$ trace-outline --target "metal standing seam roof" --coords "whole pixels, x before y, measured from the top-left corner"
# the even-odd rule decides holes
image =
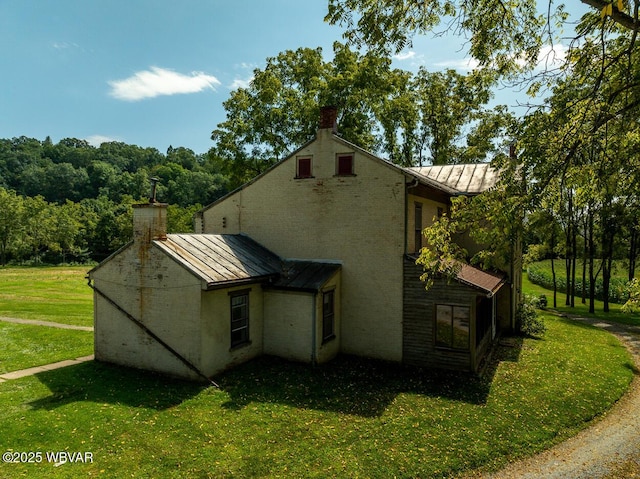
[[[499,177],[499,172],[487,163],[478,163],[476,164],[446,165],[439,165],[423,167],[412,167],[406,169],[421,176],[454,189],[461,193],[468,194],[477,194],[485,191],[493,187],[497,184]]]
[[[281,268],[281,261],[279,257],[250,238],[243,235],[180,234],[168,234],[165,240],[155,240],[154,244],[184,267],[206,282],[208,288],[220,286],[225,284],[279,275]]]
[[[165,240],[155,240],[154,244],[171,257],[206,283],[208,289],[213,289],[249,281],[269,278],[270,286],[279,289],[286,289],[311,292],[316,291],[341,267],[338,263],[296,260],[283,261],[275,254],[247,236],[230,234],[223,235],[211,234],[168,234]]]

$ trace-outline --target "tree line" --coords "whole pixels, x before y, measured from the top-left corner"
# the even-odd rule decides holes
[[[0,139],[0,262],[3,266],[8,262],[61,262],[101,260],[131,239],[132,203],[148,200],[150,193],[150,178],[155,177],[160,180],[157,193],[159,199],[170,204],[171,211],[168,228],[175,232],[192,231],[192,214],[203,205],[213,201],[228,192],[228,180],[205,155],[199,155],[186,148],[169,148],[165,155],[154,148],[144,148],[117,142],[106,142],[95,148],[83,140],[68,138],[54,144],[48,137],[43,141],[31,138],[20,137],[11,139]]]

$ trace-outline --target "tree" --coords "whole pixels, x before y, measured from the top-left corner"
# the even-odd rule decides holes
[[[224,104],[227,119],[218,125],[211,135],[215,145],[210,152],[208,161],[220,164],[223,172],[230,177],[232,186],[237,186],[254,177],[276,162],[286,157],[316,135],[320,106],[339,105],[340,134],[343,138],[369,150],[376,151],[383,141],[375,133],[375,126],[389,109],[385,107],[385,102],[396,98],[406,90],[408,72],[390,69],[391,59],[371,53],[360,54],[339,43],[334,43],[334,60],[325,62],[321,49],[301,48],[295,51],[287,51],[268,59],[264,70],[255,70],[253,79],[249,87],[236,89]],[[394,128],[396,124],[382,123]]]
[[[561,35],[566,35],[569,20],[564,3],[549,2],[538,9],[538,2],[530,0],[509,3],[491,0],[328,0],[328,12],[324,20],[346,27],[345,37],[349,43],[359,47],[367,46],[378,51],[398,52],[410,45],[415,35],[435,32],[437,27],[465,36],[468,40],[469,52],[483,67],[487,67],[501,75],[509,74],[533,67],[538,63],[540,50],[546,44],[552,43]],[[638,19],[638,0],[612,2],[605,0],[582,0],[584,13],[599,18],[601,14],[620,28],[633,32],[640,30]],[[628,3],[631,14],[624,11]]]
[[[16,195],[15,191],[0,188],[0,263],[3,267],[7,262],[7,254],[16,250],[18,241],[22,230],[23,222],[23,214],[22,210],[23,206],[22,197]]]
[[[443,72],[429,72],[421,67],[408,86],[416,112],[412,132],[414,148],[414,162],[421,166],[426,162],[435,165],[475,162],[485,160],[489,152],[495,152],[494,141],[505,129],[513,118],[502,106],[491,112],[484,107],[492,96],[481,75],[474,73],[464,76],[453,70],[447,70]]]
[[[276,162],[286,157],[315,135],[321,106],[334,105],[338,107],[339,134],[346,140],[387,157],[393,162],[406,166],[432,162],[437,164],[484,160],[488,152],[495,150],[495,137],[504,132],[510,118],[504,108],[489,112],[485,106],[491,96],[480,75],[463,76],[453,71],[430,73],[423,69],[415,76],[408,72],[391,68],[391,59],[371,52],[362,54],[335,42],[333,61],[323,61],[321,49],[302,49],[284,52],[268,60],[265,70],[256,70],[250,87],[237,89],[224,104],[228,118],[211,133],[215,144],[209,153],[208,163],[217,165],[230,179],[231,186],[236,187],[254,177]],[[467,145],[463,140],[468,135]]]

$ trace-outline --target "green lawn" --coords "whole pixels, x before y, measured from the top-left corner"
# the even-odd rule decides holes
[[[603,312],[603,302],[595,300],[595,313],[589,313],[588,298],[585,304],[582,303],[580,297],[575,297],[575,307],[565,306],[566,298],[566,294],[557,291],[557,310],[563,313],[571,315],[577,315],[592,318],[597,318],[624,324],[640,326],[640,313],[621,313],[621,304],[609,303],[610,310],[607,314]],[[549,308],[553,308],[553,291],[534,284],[529,281],[525,272],[523,275],[523,293],[536,296],[544,294],[547,298]]]
[[[47,327],[0,322],[0,374],[13,371],[93,354],[93,332],[60,329]]]
[[[612,278],[627,281],[628,279],[628,270],[624,262],[625,261],[618,260],[613,262]],[[557,259],[554,263],[556,274],[558,278],[564,278],[566,272],[564,259]],[[551,265],[551,260],[544,260],[533,263],[535,267],[540,268],[545,271],[550,278],[552,274]],[[581,279],[582,275],[582,260],[576,260],[576,279]],[[640,271],[638,271],[635,276],[639,278]],[[599,264],[596,264],[595,268],[599,268]]]
[[[516,458],[535,453],[569,437],[605,411],[624,393],[635,372],[629,355],[614,337],[599,329],[546,314],[547,332],[543,339],[515,338],[498,348],[484,378],[463,374],[403,368],[397,365],[345,356],[318,368],[267,357],[244,364],[216,378],[222,389],[165,378],[158,375],[92,362],[0,383],[0,406],[3,417],[0,451],[42,452],[42,462],[27,464],[0,464],[0,477],[60,478],[101,477],[167,478],[270,477],[450,477],[475,470],[493,470]],[[47,461],[46,453],[59,451],[91,453],[92,462],[56,465]],[[43,341],[31,327],[18,330],[26,344],[23,362],[43,353],[32,346]],[[85,332],[57,330],[64,334]],[[71,352],[71,345],[61,347]]]
[[[73,267],[0,267],[0,316],[4,316],[25,319],[37,319],[74,325],[93,326],[93,294],[85,278],[90,266],[75,266]]]

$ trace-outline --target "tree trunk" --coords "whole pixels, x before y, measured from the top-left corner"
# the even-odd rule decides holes
[[[571,289],[571,307],[575,307],[576,282],[576,264],[577,258],[576,260],[577,252],[577,232],[575,227],[572,228],[573,232],[572,239],[572,253],[573,251],[572,260],[572,266]]]
[[[565,303],[566,306],[571,306],[571,293],[572,289],[571,285],[572,271],[572,258],[574,255],[572,251],[573,207],[572,194],[570,190],[568,194],[567,217],[567,225],[565,241],[565,271],[566,285],[565,292],[566,296]]]
[[[637,253],[638,232],[635,224],[632,224],[630,230],[630,235],[629,260],[628,281],[632,281],[635,277],[635,273]]]
[[[589,215],[589,313],[595,313],[595,285],[594,266],[595,254],[594,231],[593,229],[594,225],[594,215],[590,210]]]
[[[586,304],[586,273],[588,257],[588,222],[585,218],[584,224],[583,237],[584,242],[583,246],[582,265],[582,277],[581,296],[581,300],[582,304]]]

